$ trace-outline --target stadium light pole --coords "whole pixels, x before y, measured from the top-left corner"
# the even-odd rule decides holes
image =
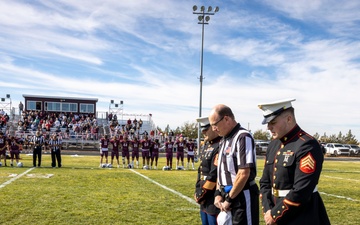
[[[199,15],[198,16],[198,22],[202,27],[201,44],[200,65],[200,79],[199,77],[200,83],[200,88],[199,109],[199,119],[202,115],[202,92],[203,74],[203,58],[204,38],[204,25],[208,25],[210,20],[210,17],[219,11],[219,7],[217,5],[213,11],[213,6],[209,6],[208,5],[207,10],[205,6],[201,6],[198,12],[198,8],[195,4],[193,7],[193,14]],[[199,122],[198,125],[198,142],[197,144],[198,148],[197,152],[199,156],[200,151],[201,135],[201,130]]]

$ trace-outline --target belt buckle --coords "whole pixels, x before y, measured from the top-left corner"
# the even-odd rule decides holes
[[[273,189],[273,195],[276,197],[280,196],[279,195],[279,193],[277,189]]]

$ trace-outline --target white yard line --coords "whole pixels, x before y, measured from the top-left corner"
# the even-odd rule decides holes
[[[350,197],[341,196],[332,194],[330,194],[323,192],[318,192],[322,195],[325,195],[337,198],[349,200],[350,201],[359,202],[360,200],[350,198]]]
[[[133,172],[142,177],[159,186],[166,190],[167,190],[175,194],[191,203],[198,206],[198,205],[195,200],[184,195],[170,188],[168,188],[168,187],[157,182],[142,174],[132,169],[129,169]]]
[[[347,178],[336,177],[325,175],[320,176],[323,177],[334,179],[345,180],[357,182],[360,182],[360,180]]]
[[[36,168],[31,168],[27,170],[26,171],[19,175],[14,177],[0,185],[0,189],[11,183],[21,177],[25,175],[29,172],[33,170],[34,169]]]

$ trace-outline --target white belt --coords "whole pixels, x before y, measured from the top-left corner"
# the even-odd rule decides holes
[[[207,176],[205,176],[201,175],[200,178],[200,180],[206,180]]]
[[[289,190],[280,190],[272,188],[272,192],[273,196],[278,197],[284,197],[291,191]],[[313,193],[318,191],[318,190],[317,186],[316,186],[313,191]]]

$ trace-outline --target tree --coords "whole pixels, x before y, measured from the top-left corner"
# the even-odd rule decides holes
[[[265,140],[269,141],[271,137],[270,137],[268,132],[266,131],[261,130],[259,129],[260,130],[255,131],[253,135],[255,140]]]
[[[358,144],[358,142],[354,135],[352,133],[350,129],[347,134],[344,138],[345,143],[350,144]]]

